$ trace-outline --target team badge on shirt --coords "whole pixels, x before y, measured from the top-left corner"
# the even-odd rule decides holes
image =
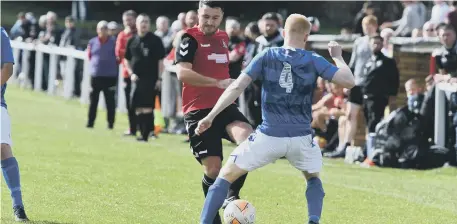
[[[224,48],[228,48],[228,47],[224,40],[222,40],[222,44]]]

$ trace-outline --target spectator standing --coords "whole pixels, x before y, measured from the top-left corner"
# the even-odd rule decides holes
[[[136,136],[137,128],[136,115],[134,110],[131,106],[130,96],[131,94],[131,80],[126,66],[126,62],[124,58],[126,50],[126,46],[129,39],[136,34],[135,20],[137,15],[135,11],[129,10],[123,13],[122,17],[124,28],[124,30],[119,33],[116,41],[116,45],[115,54],[118,60],[122,63],[122,68],[123,84],[126,102],[126,106],[128,111],[129,129],[123,133],[128,136]]]
[[[27,31],[28,25],[27,27],[28,22],[27,20],[24,12],[19,12],[17,15],[17,20],[13,26],[10,31],[10,37],[13,41],[14,40],[19,37],[23,37],[24,35],[28,34],[28,29]]]
[[[68,15],[65,19],[65,29],[62,35],[59,45],[61,47],[66,47],[73,46],[77,49],[81,47],[80,44],[81,33],[80,30],[75,27],[75,21],[73,17],[69,16]]]
[[[114,21],[110,21],[112,22],[109,22],[107,26],[108,28],[108,35],[112,37],[114,37],[114,39],[117,39],[117,37],[119,33],[119,29],[118,24]]]
[[[173,21],[173,23],[171,25],[171,31],[176,34],[176,33],[185,28],[185,21],[186,13],[184,12],[182,12],[178,14],[177,20]]]
[[[191,10],[186,13],[185,21],[185,25],[184,29],[188,29],[194,27],[198,22],[198,15],[196,11],[192,10]]]
[[[320,22],[318,18],[316,17],[310,17],[308,18],[310,23],[311,23],[311,29],[310,33],[311,35],[315,34],[319,34],[320,28]]]
[[[241,24],[234,18],[227,18],[225,26],[225,30],[229,37],[228,50],[229,48],[229,74],[232,79],[236,79],[240,74],[242,69],[243,59],[245,54],[246,48],[246,43],[244,39],[241,35]]]
[[[81,42],[80,44],[81,38],[81,34],[80,30],[75,27],[75,21],[73,17],[69,16],[68,15],[65,19],[65,29],[62,35],[59,45],[61,47],[73,47],[76,49],[80,49],[81,47]],[[82,72],[83,68],[82,70],[83,65],[81,60],[76,60],[76,67],[74,73],[74,95],[76,96],[80,96],[81,90]],[[63,72],[65,71],[64,67],[65,67],[63,62],[61,66],[61,71]],[[65,57],[60,57],[64,60],[65,60]]]
[[[372,145],[375,134],[376,125],[382,120],[386,106],[390,104],[393,107],[389,110],[392,111],[396,108],[393,105],[397,96],[400,83],[399,76],[399,72],[395,60],[387,57],[381,52],[383,45],[383,39],[379,36],[373,36],[370,40],[372,55],[364,67],[362,86],[362,95],[357,99],[352,101],[359,101],[363,106],[364,116],[366,121],[368,133],[367,134],[367,155],[370,156],[374,146]]]
[[[164,71],[162,75],[162,83],[161,90],[158,94],[161,103],[162,115],[164,118],[165,125],[164,129],[163,129],[165,133],[171,132],[170,123],[170,119],[176,119],[178,94],[181,92],[181,85],[179,81],[176,76],[176,74],[168,71]],[[159,16],[156,20],[156,31],[153,33],[160,38],[161,38],[166,54],[169,54],[173,46],[172,44],[174,35],[174,33],[170,31],[169,26],[169,19],[164,16]]]
[[[108,35],[107,25],[108,21],[100,21],[97,25],[97,32],[98,36],[91,39],[89,42],[87,50],[90,63],[91,84],[90,101],[87,126],[89,128],[93,128],[96,117],[100,92],[103,92],[106,103],[108,127],[109,129],[113,129],[115,120],[115,95],[117,87],[118,73],[118,61],[115,55],[115,40]]]
[[[371,15],[365,17],[362,22],[362,25],[365,36],[356,39],[353,46],[351,58],[349,65],[354,72],[356,86],[350,90],[348,108],[346,118],[346,124],[344,125],[346,130],[341,142],[345,144],[340,144],[335,151],[327,156],[333,158],[344,157],[345,155],[346,148],[351,145],[352,140],[355,136],[357,129],[358,115],[361,109],[362,103],[360,99],[361,97],[363,99],[362,89],[364,78],[364,67],[370,59],[372,55],[372,51],[370,45],[370,38],[377,35],[378,23],[377,18]]]
[[[251,22],[246,26],[244,34],[246,45],[246,51],[245,53],[243,67],[247,66],[255,55],[255,50],[256,52],[257,45],[255,40],[261,35],[260,32],[257,22]]]
[[[381,38],[382,37],[384,41],[382,50],[381,50],[384,55],[390,58],[394,57],[393,56],[393,45],[390,44],[390,39],[393,35],[393,31],[394,32],[391,28],[385,28],[387,29],[383,29],[380,33]]]
[[[443,0],[434,0],[434,5],[432,9],[431,17],[430,22],[433,24],[439,24],[445,22],[447,14],[451,11],[451,7]]]
[[[39,34],[39,40],[42,44],[51,45],[58,45],[60,42],[60,40],[62,32],[60,28],[56,22],[57,20],[57,14],[51,11],[49,11],[46,15],[46,24],[44,30],[42,30]],[[49,71],[49,66],[50,58],[49,54],[44,54],[43,57],[43,77],[42,88],[45,92],[46,91],[48,87]]]
[[[422,14],[421,10],[423,10],[422,6],[412,1],[407,1],[402,1],[404,8],[403,13],[401,19],[393,22],[386,22],[382,24],[381,29],[393,27],[397,27],[394,33],[394,36],[411,37],[412,33],[414,29],[421,29],[425,21]]]
[[[435,28],[435,24],[433,24],[433,23],[429,21],[425,23],[422,29],[422,37],[427,38],[432,38],[437,36]]]
[[[363,5],[362,9],[357,14],[354,20],[353,33],[355,34],[359,34],[363,35],[362,21],[363,19],[364,18],[369,15],[373,15],[374,17],[375,9],[373,3],[369,2],[365,2]]]
[[[72,3],[72,17],[83,22],[86,20],[87,15],[87,11],[86,0],[73,0]]]
[[[139,125],[141,130],[141,136],[136,140],[140,141],[147,142],[150,134],[153,130],[154,126],[154,111],[156,94],[161,85],[161,76],[163,72],[163,60],[165,56],[165,49],[162,40],[150,31],[150,18],[145,14],[140,14],[136,21],[137,35],[128,40],[125,55],[126,62],[125,64],[134,85],[131,102],[137,116]]]
[[[165,50],[166,54],[170,53],[170,52],[172,48],[172,44],[174,35],[173,32],[170,31],[169,23],[169,19],[165,16],[159,16],[156,20],[156,31],[153,33],[161,39],[165,48]]]
[[[180,131],[179,129],[179,125],[184,123],[183,117],[178,118],[178,111],[182,106],[182,83],[178,80],[177,75],[175,69],[166,69],[162,76],[162,89],[161,102],[167,102],[161,105],[162,115],[164,118],[165,126],[163,129],[163,133],[172,133],[183,134],[185,129],[182,126]],[[172,49],[164,61],[164,64],[169,66],[168,68],[174,67],[174,63],[176,58],[176,49],[179,49],[180,36],[175,35],[175,38],[172,44],[173,48]]]

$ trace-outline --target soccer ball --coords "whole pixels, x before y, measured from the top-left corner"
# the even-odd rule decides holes
[[[255,209],[253,205],[247,201],[245,200],[236,200],[231,202],[230,202],[224,210],[224,218],[225,224],[254,224],[255,222]]]

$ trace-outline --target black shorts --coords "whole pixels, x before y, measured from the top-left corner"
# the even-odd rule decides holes
[[[155,83],[154,81],[150,81],[150,84],[149,79],[147,84],[143,83],[140,81],[134,84],[132,84],[131,100],[132,108],[153,108],[155,107],[155,103],[157,92],[155,89]],[[141,81],[145,81],[147,80],[143,80]]]
[[[363,97],[362,88],[359,86],[354,86],[350,91],[348,99],[349,102],[352,103],[359,105],[362,105],[363,103]]]
[[[375,130],[377,125],[383,118],[385,109],[389,102],[389,97],[379,96],[375,96],[377,97],[369,97],[364,99],[363,108],[366,125],[368,129],[369,133],[375,133]]]
[[[219,156],[223,160],[222,138],[223,138],[233,142],[226,130],[227,126],[235,121],[239,121],[249,123],[245,116],[239,111],[236,105],[232,104],[220,113],[214,120],[210,128],[200,135],[195,135],[195,131],[199,121],[208,115],[212,108],[192,111],[184,115],[184,119],[187,129],[190,141],[190,147],[196,159],[201,163],[201,159],[210,156]]]

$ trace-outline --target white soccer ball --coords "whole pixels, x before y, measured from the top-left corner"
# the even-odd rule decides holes
[[[256,214],[254,206],[252,204],[245,200],[237,200],[230,202],[224,210],[224,218],[225,224],[254,224],[255,222],[255,216]]]

